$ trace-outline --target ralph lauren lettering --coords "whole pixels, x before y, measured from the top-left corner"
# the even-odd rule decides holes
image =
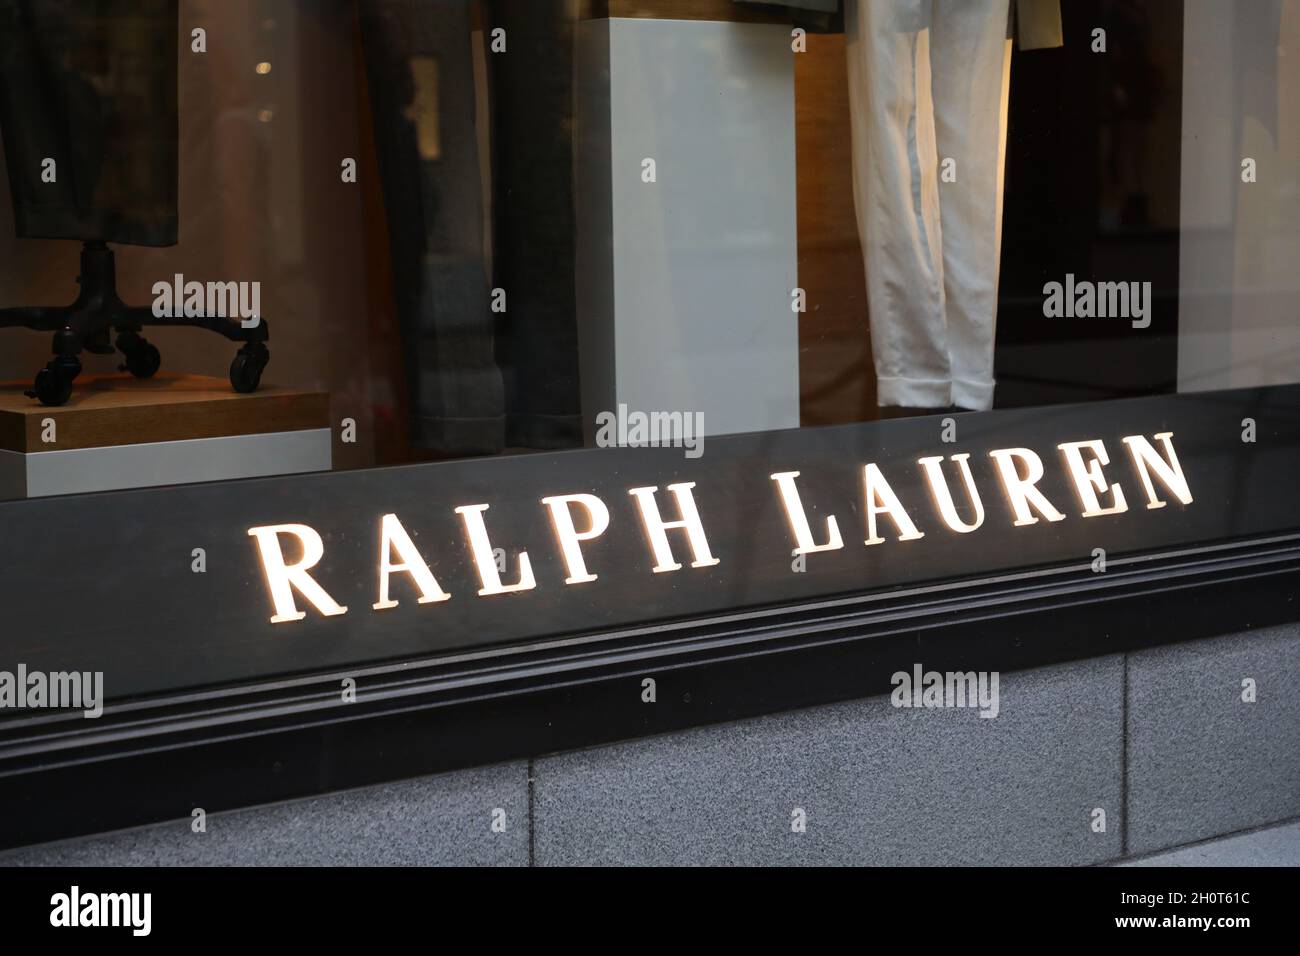
[[[300,523],[251,527],[247,533],[255,540],[274,613],[272,624],[303,620],[307,615],[296,603],[299,598],[326,618],[348,613],[310,573],[324,556],[324,541],[316,529]],[[688,557],[691,569],[717,566],[694,494],[695,481],[630,489],[654,574],[681,572]],[[993,519],[972,471],[970,453],[919,458],[915,463],[929,492],[936,520],[927,524],[931,531],[973,534]],[[565,568],[565,587],[597,582],[599,569],[588,567],[583,545],[600,537],[612,526],[608,503],[592,493],[543,497],[540,503],[548,513],[555,544]],[[1038,486],[1047,471],[1043,459],[1029,448],[1002,448],[988,452],[1014,528],[1066,520],[1065,501],[1052,502]],[[456,507],[479,581],[478,597],[490,597],[532,590],[538,586],[527,550],[519,550],[512,558],[493,546],[486,518],[491,506],[485,503]],[[1131,507],[1119,483],[1109,483],[1103,470],[1112,460],[1101,438],[1060,443],[1056,461],[1074,491],[1078,515],[1084,519],[1125,513]],[[380,519],[376,612],[399,606],[390,586],[394,575],[406,575],[418,594],[418,604],[436,604],[450,600],[396,514],[387,513]],[[1132,472],[1143,490],[1147,510],[1165,508],[1170,497],[1186,507],[1194,498],[1176,453],[1171,431],[1122,438]],[[877,463],[865,463],[860,474],[865,547],[920,540],[926,536]],[[814,527],[797,487],[800,471],[782,471],[769,475],[789,526],[790,541],[779,543],[786,555],[791,541],[797,554],[842,550],[846,546],[837,515],[827,515]],[[516,569],[514,583],[502,582],[502,570],[512,564]],[[287,539],[298,559],[290,563],[285,554]],[[675,510],[677,518],[666,518],[661,509]]]

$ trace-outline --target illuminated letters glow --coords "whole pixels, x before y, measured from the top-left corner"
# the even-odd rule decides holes
[[[580,543],[599,537],[609,526],[609,512],[603,501],[592,494],[574,494],[570,495],[545,497],[541,501],[550,509],[552,521],[561,549],[568,574],[565,584],[587,583],[597,580],[598,576],[587,571]],[[569,505],[578,505],[586,510],[589,520],[589,529],[584,532],[577,532]]]
[[[970,454],[965,453],[951,456],[951,460],[958,463],[975,516],[975,520],[969,523],[961,521],[957,513],[952,497],[942,470],[943,456],[938,456],[919,459],[918,463],[924,471],[942,518],[950,528],[960,533],[969,533],[978,529],[984,522],[984,509],[969,466]]]
[[[907,462],[886,463],[908,500],[900,499],[876,461],[862,465],[862,481],[850,507],[864,510],[866,546],[887,545],[879,520],[887,517],[899,543],[926,538],[914,519],[924,504],[934,521],[931,530],[969,536],[1000,517],[1016,528],[1067,519],[1038,487],[1045,474],[1044,460],[1030,448],[991,449],[979,475],[995,474],[1002,486],[1010,513],[989,511],[969,452],[921,457],[909,468]],[[338,603],[312,573],[326,552],[321,534],[306,524],[286,523],[251,528],[246,532],[254,541],[277,624],[305,620],[308,605],[324,618],[345,615],[349,608]],[[682,570],[672,546],[690,547],[692,569],[717,566],[693,492],[696,481],[667,483],[678,517],[667,521],[660,512],[659,486],[632,487],[623,501],[625,528],[635,521],[630,512],[636,510],[655,574]],[[564,573],[564,587],[598,581],[598,567],[590,567],[582,546],[603,536],[617,523],[606,500],[587,492],[541,497]],[[418,594],[417,605],[441,604],[450,600],[397,514],[388,511],[379,518],[375,612],[396,609],[400,602],[392,593],[394,576],[407,575]],[[1056,473],[1073,488],[1083,518],[1119,515],[1131,510],[1123,487],[1104,474],[1112,459],[1103,441],[1095,438],[1057,443]],[[1162,492],[1186,507],[1194,500],[1170,431],[1122,438],[1149,509],[1168,508]],[[450,509],[460,519],[480,598],[529,591],[538,587],[528,550],[517,551],[518,577],[512,585],[501,581],[504,550],[493,548],[484,519],[490,504],[480,503]],[[823,529],[814,530],[797,485],[802,472],[791,469],[768,474],[797,555],[844,550],[845,545],[835,514],[826,513]],[[736,510],[724,525],[741,530],[742,566],[787,559],[788,550],[762,550],[788,543],[751,541],[747,528],[748,515]],[[955,470],[964,486],[966,520],[959,514],[950,478]],[[910,500],[927,487],[930,501]],[[731,507],[753,507],[748,500]],[[675,541],[668,532],[682,532]]]
[[[1051,522],[1064,520],[1065,515],[1058,511],[1035,486],[1042,477],[1045,469],[1037,453],[1025,448],[993,450],[989,455],[995,460],[1003,486],[1016,517],[1015,526],[1035,525],[1039,520],[1030,513],[1031,506]],[[1021,478],[1015,459],[1023,460],[1027,470],[1025,476]]]
[[[717,565],[720,561],[712,556],[691,491],[695,486],[694,482],[669,484],[666,489],[674,495],[682,519],[667,523],[661,518],[655,495],[658,489],[654,486],[630,489],[628,493],[636,499],[645,531],[653,552],[656,563],[652,570],[656,573],[678,570],[682,566],[675,561],[666,531],[672,529],[682,529],[686,531],[694,559],[691,566],[695,568]]]
[[[797,545],[794,555],[835,550],[844,547],[834,514],[826,518],[828,542],[821,545],[816,544],[794,480],[801,475],[798,471],[771,474],[770,478],[776,482]]]
[[[394,608],[399,603],[389,598],[390,577],[395,572],[405,572],[410,574],[422,594],[417,603],[426,604],[449,600],[451,596],[442,590],[395,514],[383,515],[381,522],[379,585],[379,599],[373,606],[374,610]],[[392,563],[391,558],[394,550],[401,559],[400,563]]]
[[[1172,432],[1163,432],[1153,436],[1163,444],[1168,461],[1162,458],[1145,437],[1140,435],[1124,437],[1122,441],[1128,446],[1148,498],[1148,509],[1164,508],[1167,503],[1157,497],[1151,479],[1150,470],[1154,470],[1164,486],[1184,505],[1190,504],[1193,499],[1187,482],[1171,441]]]
[[[875,463],[870,463],[864,467],[864,483],[866,502],[866,515],[868,534],[865,544],[872,545],[882,544],[885,540],[878,535],[876,517],[881,514],[888,514],[899,533],[899,541],[915,540],[924,537],[924,533],[919,532],[899,500]]]
[[[528,554],[525,550],[518,553],[519,581],[512,585],[503,585],[495,561],[493,551],[483,518],[483,513],[490,509],[488,504],[457,507],[454,512],[461,515],[466,529],[475,563],[482,586],[478,592],[479,596],[489,596],[529,590],[536,586]]]
[[[1102,440],[1061,443],[1058,447],[1065,456],[1068,469],[1084,509],[1082,517],[1090,517],[1127,512],[1127,503],[1122,489],[1117,483],[1107,486],[1102,470],[1110,462]],[[1108,492],[1112,495],[1114,503],[1111,507],[1102,507],[1097,494]],[[1085,464],[1082,453],[1084,449],[1091,451],[1094,458]]]
[[[271,619],[272,623],[302,620],[306,615],[296,609],[292,591],[294,587],[324,616],[334,616],[346,613],[347,608],[338,604],[308,572],[323,558],[324,546],[320,534],[305,524],[284,524],[250,529],[247,533],[256,540],[261,557],[263,570],[276,612]],[[302,548],[302,558],[295,564],[287,565],[279,540],[281,534],[293,535],[298,538]]]

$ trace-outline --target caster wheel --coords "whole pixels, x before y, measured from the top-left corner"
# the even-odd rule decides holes
[[[33,390],[26,392],[27,396],[37,398],[44,406],[57,406],[65,404],[71,396],[73,381],[81,370],[80,362],[75,358],[52,361],[43,369],[36,376]]]
[[[134,333],[124,333],[118,337],[117,346],[123,353],[125,361],[118,369],[129,372],[136,378],[150,378],[159,370],[161,363],[160,353],[156,346]]]
[[[250,393],[256,390],[260,382],[261,376],[269,360],[269,351],[263,344],[248,345],[240,349],[230,367],[230,382],[237,393]]]
[[[72,381],[61,374],[47,368],[39,371],[35,380],[34,391],[28,394],[36,398],[44,405],[49,406],[56,406],[63,405],[70,398],[72,390]]]

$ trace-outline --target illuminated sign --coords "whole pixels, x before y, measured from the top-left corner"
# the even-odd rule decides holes
[[[1172,500],[1186,507],[1194,499],[1169,430],[1149,437],[1140,434],[1121,437],[1127,470],[1141,489],[1141,499],[1131,504],[1122,487],[1103,470],[1120,468],[1101,438],[1059,443],[1050,458],[1073,498],[1052,498],[1040,487],[1049,468],[1040,455],[1027,447],[996,448],[987,453],[1011,529],[1064,521],[1070,511],[1085,519],[1124,514],[1131,508],[1164,509]],[[972,472],[972,454],[920,456],[914,460],[930,501],[902,499],[878,462],[860,463],[857,508],[861,547],[897,546],[939,534],[970,535],[987,528],[995,512]],[[276,625],[304,620],[309,607],[323,617],[337,617],[350,612],[312,573],[325,556],[325,541],[318,529],[305,523],[261,524],[246,531],[255,542]],[[697,480],[626,488],[639,519],[639,532],[654,575],[721,566],[708,537],[708,518],[696,501]],[[579,492],[541,497],[537,506],[548,515],[553,546],[565,573],[554,583],[564,588],[599,582],[602,569],[590,561],[583,547],[609,534],[627,534],[612,522],[609,496]],[[369,609],[381,612],[399,607],[398,586],[418,604],[443,604],[455,596],[441,585],[399,514],[388,510],[379,517],[375,531],[378,558],[374,566],[375,598]],[[454,507],[482,598],[534,590],[540,586],[527,549],[510,555],[496,546],[489,528],[490,503],[473,503]],[[844,550],[851,525],[844,514],[826,513],[815,530],[800,491],[801,470],[771,471],[770,488],[785,518],[787,539],[768,543],[794,556]],[[905,466],[897,461],[887,464],[891,473]],[[502,578],[513,567],[510,582]]]
[[[465,655],[512,655],[515,648],[677,640],[745,632],[752,621],[767,620],[780,640],[802,641],[789,609],[816,607],[837,635],[840,606],[848,619],[932,599],[958,618],[983,588],[1034,595],[1059,587],[1092,589],[1098,575],[1159,576],[1146,559],[1300,532],[1295,476],[1300,473],[1300,385],[960,414],[949,424],[934,416],[709,437],[699,459],[672,448],[587,448],[295,475],[0,503],[1,670],[100,671],[122,699],[283,675]],[[1098,622],[1065,614],[1045,640],[1084,640]],[[77,529],[75,547],[48,531],[53,523]],[[147,590],[148,600],[116,600],[132,588]]]

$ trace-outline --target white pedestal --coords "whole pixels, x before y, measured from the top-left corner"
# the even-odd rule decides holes
[[[331,433],[327,428],[302,431],[30,453],[0,449],[0,499],[28,498],[186,483],[323,471],[331,469]]]
[[[790,308],[797,275],[794,91],[790,28],[777,25],[698,21],[611,18],[581,22],[577,42],[577,167],[579,321],[584,412],[590,438],[596,414],[606,410],[702,412],[707,435],[799,426],[798,315]],[[645,159],[654,160],[655,182],[643,181]]]

